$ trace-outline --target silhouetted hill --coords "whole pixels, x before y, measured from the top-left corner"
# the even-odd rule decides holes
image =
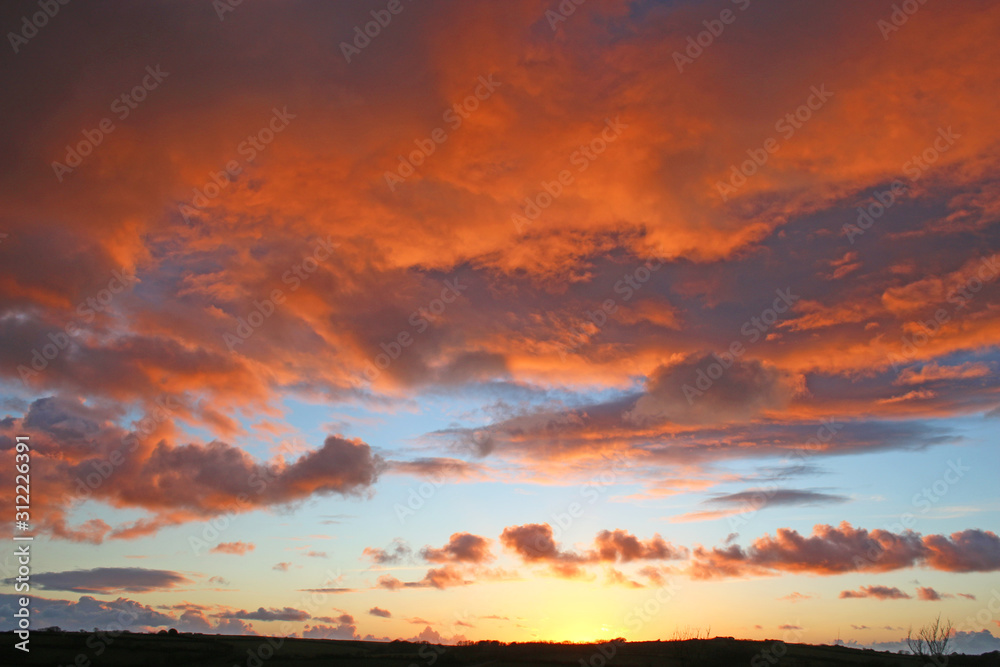
[[[721,638],[688,641],[585,644],[479,642],[462,646],[443,646],[396,641],[390,643],[357,641],[190,634],[167,635],[145,634],[96,635],[92,633],[33,631],[28,655],[14,648],[14,634],[1,632],[0,664],[20,667],[32,665],[114,666],[200,666],[289,667],[331,665],[358,667],[498,667],[513,665],[588,667],[686,667],[690,665],[769,667],[774,664],[786,667],[822,667],[838,665],[900,667],[922,667],[929,663],[917,657],[836,646],[818,646]],[[948,655],[946,667],[1000,667],[1000,652],[977,656]]]

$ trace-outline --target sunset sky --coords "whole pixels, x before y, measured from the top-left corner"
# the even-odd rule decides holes
[[[908,627],[950,617],[968,651],[1000,650],[1000,123],[1000,3],[988,1],[653,0],[56,2],[4,2],[0,147],[0,436],[4,535],[14,534],[14,437],[30,440],[33,627],[163,629],[339,638],[552,640],[665,639],[689,627],[721,636],[897,648]],[[0,630],[13,628],[15,556],[4,547]]]

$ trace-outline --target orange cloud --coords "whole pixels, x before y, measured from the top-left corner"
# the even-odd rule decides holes
[[[222,553],[238,555],[243,555],[255,549],[255,545],[251,543],[239,542],[228,542],[224,543],[221,543],[212,548],[209,552],[216,553]]]

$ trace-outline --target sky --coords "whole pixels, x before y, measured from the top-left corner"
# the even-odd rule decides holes
[[[646,640],[696,634],[896,648],[909,627],[949,617],[968,651],[1000,649],[1000,452],[1000,183],[998,106],[1000,7],[996,2],[567,0],[314,2],[5,2],[0,144],[0,448],[4,453],[1,496],[14,506],[16,438],[28,436],[31,491],[28,527],[4,513],[5,534],[31,535],[32,627],[116,628],[340,638],[531,641]],[[16,557],[4,550],[0,630],[14,627]]]

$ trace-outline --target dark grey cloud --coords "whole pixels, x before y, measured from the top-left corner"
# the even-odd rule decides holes
[[[408,544],[400,538],[395,538],[386,549],[371,547],[367,547],[363,550],[363,554],[371,559],[373,563],[381,565],[388,564],[397,564],[409,557],[412,551]]]
[[[112,567],[83,570],[40,573],[32,575],[32,584],[46,590],[58,590],[88,593],[113,594],[119,592],[141,593],[162,590],[166,590],[193,583],[190,579],[176,572],[170,571],[128,567],[124,568]],[[6,583],[13,583],[13,579],[7,579]]]
[[[846,502],[850,499],[845,496],[818,492],[813,490],[781,489],[747,489],[749,490],[734,493],[717,495],[705,501],[704,504],[721,506],[738,507],[757,504],[763,501],[767,505],[804,506],[822,504],[834,504]]]
[[[117,631],[126,630],[140,632],[168,628],[173,628],[187,632],[208,632],[235,635],[256,634],[251,626],[238,619],[222,619],[211,623],[204,615],[205,609],[194,605],[177,605],[167,610],[181,613],[176,616],[158,611],[149,606],[124,597],[106,601],[85,594],[76,601],[31,596],[31,609],[34,627],[58,626],[66,630],[90,630],[94,628]],[[0,631],[9,631],[15,628],[13,613],[19,607],[18,594],[0,594]]]

